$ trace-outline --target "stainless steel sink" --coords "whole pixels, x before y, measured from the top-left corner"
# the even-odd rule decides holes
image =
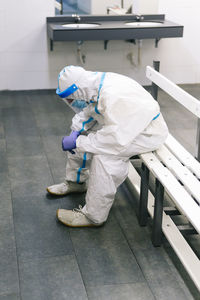
[[[100,26],[100,24],[94,23],[69,23],[67,24],[63,24],[62,27],[75,29],[86,28],[92,28]]]
[[[129,22],[125,23],[125,25],[135,27],[157,27],[162,26],[162,23],[156,22],[149,22],[142,21],[138,22]]]

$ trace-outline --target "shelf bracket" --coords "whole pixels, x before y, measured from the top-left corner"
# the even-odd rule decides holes
[[[104,50],[107,50],[107,45],[109,41],[110,40],[104,40]]]
[[[160,40],[160,38],[156,38],[155,41],[155,47],[158,48],[158,44]]]
[[[50,39],[50,51],[53,51],[53,41],[54,40]]]
[[[125,41],[136,45],[136,40],[134,39],[130,39]]]

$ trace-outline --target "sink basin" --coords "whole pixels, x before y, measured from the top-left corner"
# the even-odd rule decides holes
[[[73,28],[77,29],[84,28],[92,28],[100,26],[100,24],[94,23],[69,23],[67,24],[63,24],[62,27],[68,28],[72,28],[73,30]]]
[[[129,22],[124,24],[130,26],[135,27],[156,27],[161,26],[164,24],[157,22],[146,22],[140,21],[142,22]]]

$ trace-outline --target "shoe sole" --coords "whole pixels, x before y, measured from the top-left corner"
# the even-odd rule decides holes
[[[61,194],[59,194],[51,192],[47,187],[46,190],[49,194],[58,196],[62,196],[67,195],[67,193]]]
[[[59,194],[51,192],[47,187],[46,190],[49,194],[57,196],[63,196],[67,195],[71,193],[82,193],[86,192],[86,190],[84,191],[73,191],[61,194]]]
[[[58,216],[58,211],[60,210],[57,210],[56,213],[57,219],[63,224],[69,227],[77,228],[84,227],[99,227],[103,225],[103,223],[99,225],[90,224],[86,225],[79,225],[77,226],[66,223],[60,220]]]

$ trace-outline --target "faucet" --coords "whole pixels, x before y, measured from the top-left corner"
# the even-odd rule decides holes
[[[74,17],[74,22],[77,23],[79,23],[81,21],[81,17],[77,14],[72,14],[73,19]]]
[[[136,20],[139,21],[144,20],[144,16],[138,15],[136,15]]]

